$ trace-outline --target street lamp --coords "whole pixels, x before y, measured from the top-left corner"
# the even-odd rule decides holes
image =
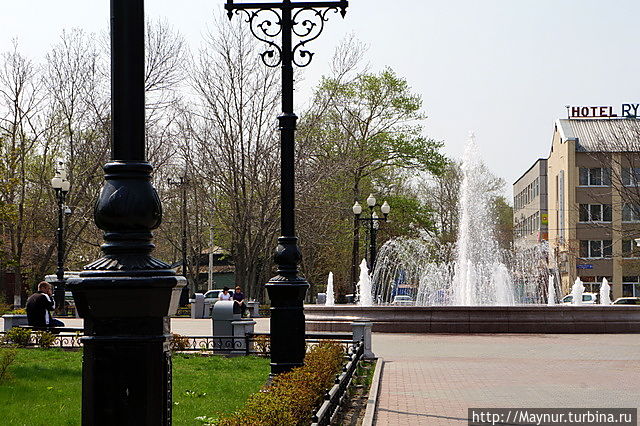
[[[146,161],[145,138],[145,25],[143,0],[110,0],[111,72],[111,160],[104,166],[105,182],[95,206],[94,217],[96,225],[104,231],[103,257],[85,266],[79,277],[69,280],[67,286],[73,293],[79,315],[84,319],[82,375],[82,425],[136,424],[141,425],[170,425],[172,419],[170,329],[168,317],[176,312],[181,290],[186,282],[168,264],[151,256],[154,248],[152,231],[162,223],[162,204],[151,182],[152,165]]]
[[[377,246],[376,241],[377,231],[379,228],[379,223],[382,221],[386,222],[390,211],[390,206],[385,200],[380,207],[380,210],[383,216],[381,219],[374,210],[377,204],[377,201],[373,194],[370,194],[366,201],[370,211],[369,217],[360,217],[362,211],[362,207],[357,200],[352,208],[354,215],[354,246],[357,247],[358,228],[361,221],[369,222],[370,244],[369,268],[372,271],[375,265]],[[353,284],[355,287],[356,268],[357,258],[352,263],[352,278]],[[355,253],[357,257],[357,251]]]
[[[57,280],[54,287],[54,298],[57,311],[63,313],[65,308],[65,290],[64,267],[64,259],[65,249],[63,236],[64,220],[64,216],[68,209],[70,215],[70,209],[65,206],[65,200],[70,188],[70,183],[66,178],[66,172],[63,168],[64,162],[58,161],[54,177],[51,180],[51,185],[54,190],[57,201],[58,213],[58,223],[56,235],[57,237],[57,267],[56,272]]]
[[[178,180],[176,180],[169,178],[167,183],[179,187],[181,190],[181,244],[182,266],[182,274],[187,281],[187,288],[188,286],[188,276],[187,265],[188,265],[187,246],[187,188],[190,182],[185,173],[185,176],[180,176]],[[189,289],[189,293],[185,299],[188,300],[195,291],[195,283],[192,283],[191,289]]]
[[[277,275],[269,280],[266,286],[271,302],[271,375],[280,374],[302,365],[305,353],[305,323],[303,303],[309,285],[305,278],[299,276],[298,265],[301,255],[295,234],[295,178],[294,162],[295,134],[297,118],[293,110],[293,84],[294,80],[293,65],[304,67],[310,64],[313,56],[305,44],[315,39],[322,33],[329,11],[338,12],[345,17],[348,0],[332,1],[295,2],[290,1],[234,4],[234,0],[227,0],[225,7],[230,20],[236,14],[244,13],[252,35],[267,44],[266,49],[260,56],[264,64],[269,67],[281,67],[282,100],[282,114],[278,117],[281,147],[281,232],[275,254],[275,261],[278,266]],[[278,37],[282,38],[279,45],[274,40]]]

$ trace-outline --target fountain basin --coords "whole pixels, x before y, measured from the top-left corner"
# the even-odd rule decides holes
[[[400,333],[536,333],[542,334],[571,333],[595,334],[606,333],[640,333],[640,306],[566,305],[468,306],[393,306],[387,305],[368,307],[349,305],[324,306],[320,305],[305,305],[306,331],[347,332],[351,330],[351,322],[355,320],[367,320],[373,322],[373,332]]]

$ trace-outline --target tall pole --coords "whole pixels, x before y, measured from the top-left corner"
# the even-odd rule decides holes
[[[282,53],[281,57],[282,93],[282,114],[278,117],[281,143],[281,233],[276,250],[275,261],[278,266],[277,275],[265,285],[271,301],[271,370],[272,376],[302,365],[305,353],[305,324],[303,304],[309,284],[305,279],[299,276],[298,265],[301,259],[301,255],[295,234],[295,181],[294,158],[295,134],[297,118],[293,111],[293,89],[292,38],[291,32],[292,26],[291,15],[290,0],[285,0],[283,4],[281,24],[282,28]]]
[[[210,225],[210,233],[209,256],[208,260],[209,264],[208,273],[208,290],[212,290],[214,288],[213,283],[213,263],[214,257],[213,253],[214,249],[214,227]]]
[[[351,285],[350,289],[351,294],[355,295],[358,278],[357,267],[358,269],[359,251],[359,215],[354,215],[353,243],[352,250],[351,280]]]
[[[57,281],[55,287],[54,296],[56,311],[60,312],[64,312],[65,294],[64,263],[64,255],[65,251],[63,235],[64,221],[64,211],[65,193],[61,188],[55,189],[58,206],[58,224],[56,233],[57,241],[57,264],[56,273]]]
[[[371,234],[370,235],[370,270],[372,274],[375,266],[377,251],[377,247],[376,236],[377,236],[376,219],[373,219],[373,214],[372,217],[370,230]]]
[[[60,282],[64,281],[64,252],[63,229],[64,224],[63,222],[65,194],[61,189],[56,189],[56,193],[58,204],[58,216],[57,239],[57,271],[56,269],[57,280]]]
[[[187,185],[186,177],[181,177],[180,179],[182,203],[181,212],[181,225],[182,233],[181,240],[182,262],[182,267],[183,275],[188,282],[188,274],[187,251],[187,200],[186,183]]]
[[[281,148],[281,232],[274,258],[278,267],[276,275],[265,285],[271,301],[271,375],[289,371],[293,368],[302,365],[305,353],[305,323],[303,303],[309,284],[299,273],[298,268],[301,256],[295,232],[295,134],[297,118],[294,112],[293,89],[293,65],[304,66],[309,64],[313,54],[306,49],[306,43],[318,37],[324,27],[327,12],[341,10],[342,16],[346,13],[347,1],[294,2],[287,0],[271,3],[254,3],[234,4],[232,0],[227,0],[225,7],[231,19],[234,11],[243,11],[246,15],[250,29],[255,37],[268,44],[267,50],[261,56],[265,65],[272,67],[280,66],[282,79],[282,112],[278,117]],[[279,46],[272,40],[279,35],[282,41]],[[298,37],[297,44],[293,44],[293,33]],[[307,12],[306,18],[298,15]]]
[[[104,231],[103,257],[86,266],[78,278],[69,281],[80,316],[84,318],[82,404],[82,425],[112,425],[116,424],[171,425],[171,355],[169,349],[170,332],[168,316],[176,312],[181,290],[185,283],[168,264],[152,257],[152,230],[160,226],[162,215],[161,203],[151,183],[152,166],[146,161],[145,148],[144,51],[144,0],[111,0],[111,20],[112,134],[111,161],[104,166],[106,181],[96,204],[94,215],[96,225]]]

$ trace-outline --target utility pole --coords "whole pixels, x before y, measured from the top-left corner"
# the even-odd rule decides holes
[[[208,282],[208,290],[214,290],[213,270],[213,266],[214,254],[213,255],[214,247],[214,227],[210,225],[210,242],[209,259]]]

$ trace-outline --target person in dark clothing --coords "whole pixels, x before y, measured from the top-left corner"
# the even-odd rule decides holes
[[[28,323],[30,326],[39,327],[45,327],[64,326],[64,323],[52,317],[51,313],[55,308],[55,302],[53,298],[51,285],[48,283],[43,281],[38,284],[38,291],[30,296],[26,303],[26,308]]]
[[[241,288],[240,286],[236,286],[233,295],[233,300],[237,303],[239,304],[243,316],[246,316],[248,309],[244,300],[245,297],[243,291],[242,293]]]

